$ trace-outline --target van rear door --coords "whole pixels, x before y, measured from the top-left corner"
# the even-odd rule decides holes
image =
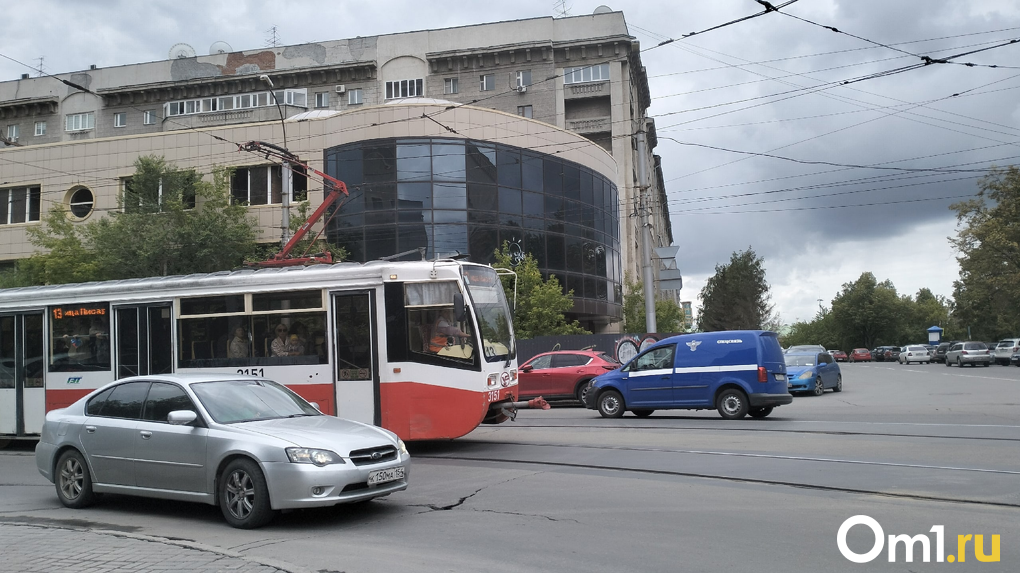
[[[759,342],[759,365],[764,366],[767,372],[767,383],[757,383],[756,388],[760,393],[775,394],[787,393],[788,389],[786,375],[786,366],[782,349],[778,341],[778,335],[773,332],[768,331],[760,333]]]

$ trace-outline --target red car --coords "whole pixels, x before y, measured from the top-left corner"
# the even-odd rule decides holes
[[[829,352],[833,358],[836,362],[846,362],[848,359],[848,355],[844,351],[840,350],[833,350]]]
[[[872,361],[872,357],[871,353],[868,349],[864,348],[857,348],[852,351],[849,356],[849,362],[868,362]]]
[[[540,354],[530,359],[520,367],[518,385],[519,399],[526,399],[541,396],[547,399],[576,399],[582,402],[592,379],[600,374],[620,368],[620,364],[606,353],[588,350],[556,351]]]

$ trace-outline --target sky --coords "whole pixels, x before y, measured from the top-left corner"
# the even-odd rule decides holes
[[[1020,44],[1006,44],[1020,37],[1020,0],[797,0],[781,10],[709,30],[764,10],[753,0],[629,0],[604,3],[624,13],[631,35],[639,40],[653,100],[648,112],[655,120],[675,244],[680,246],[678,264],[686,279],[680,298],[695,301],[708,278],[736,252],[751,248],[763,259],[776,309],[785,323],[810,319],[864,271],[892,281],[900,294],[915,295],[920,287],[950,298],[959,267],[949,238],[956,236],[957,222],[950,205],[973,196],[990,168],[1011,165],[1020,155]],[[170,46],[185,41],[203,55],[214,41],[225,41],[236,51],[266,47],[274,32],[279,45],[284,45],[547,16],[591,14],[603,1],[518,0],[511,3],[428,1],[325,2],[237,0],[231,2],[75,0],[2,1],[6,29],[0,48],[0,79],[38,73],[12,60],[57,73],[167,59]]]

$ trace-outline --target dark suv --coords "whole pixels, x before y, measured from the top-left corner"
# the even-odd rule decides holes
[[[946,359],[945,356],[951,346],[960,341],[949,341],[940,343],[932,355],[931,361],[934,363],[945,363]]]
[[[880,346],[872,351],[872,356],[874,360],[879,362],[884,361],[897,361],[898,359],[900,348],[895,346]]]

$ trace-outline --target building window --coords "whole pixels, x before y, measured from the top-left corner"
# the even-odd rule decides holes
[[[569,67],[564,69],[564,83],[567,84],[602,81],[606,81],[610,79],[609,74],[609,64],[600,64],[586,67]]]
[[[254,166],[234,169],[231,180],[231,193],[234,203],[253,205],[281,204],[283,191],[282,168],[279,164],[271,166]],[[296,167],[292,174],[293,201],[304,201],[307,197],[307,179],[301,168]]]
[[[154,112],[150,111],[143,111],[143,125],[152,125],[156,123],[155,116]]]
[[[517,109],[518,115],[528,118],[533,118],[533,105],[526,105],[524,106],[518,106]]]
[[[46,133],[46,128],[47,126],[45,121],[40,122],[35,122],[35,130],[34,132],[35,136],[44,136]]]
[[[362,93],[362,89],[354,89],[348,90],[348,104],[352,105],[363,104]]]
[[[20,134],[19,125],[15,124],[7,125],[7,139],[11,141],[17,140]]]
[[[524,87],[532,85],[532,81],[531,70],[522,70],[516,72],[516,88]]]
[[[126,127],[126,113],[124,112],[114,113],[114,127],[117,128]]]
[[[24,187],[0,189],[0,225],[40,221],[40,187],[34,187]]]
[[[315,94],[315,108],[329,108],[329,92],[321,92]]]
[[[261,92],[228,96],[175,101],[165,104],[165,116],[187,115],[223,111],[234,109],[248,109],[260,107],[275,106],[278,100],[279,105],[289,105],[299,107],[307,107],[307,89],[295,89],[279,90],[272,92]]]
[[[89,112],[85,113],[81,113],[68,115],[66,117],[65,131],[71,132],[94,129],[94,112]]]
[[[445,78],[444,81],[444,94],[455,94],[459,93],[459,82],[458,78]]]
[[[413,97],[419,97],[423,95],[423,79],[411,79],[409,80],[403,80],[386,82],[386,99],[391,99]]]
[[[495,89],[495,74],[486,74],[480,76],[480,91],[490,91]]]
[[[71,193],[68,199],[68,206],[71,213],[74,217],[81,219],[85,218],[93,211],[94,205],[94,197],[91,191],[87,188],[83,187],[79,187]]]

